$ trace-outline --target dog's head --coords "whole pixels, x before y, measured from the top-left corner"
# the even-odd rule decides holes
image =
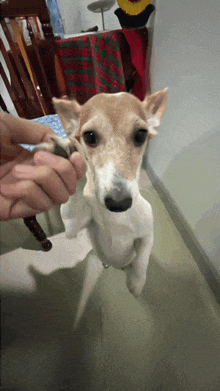
[[[144,101],[142,102],[134,96],[125,92],[113,94],[107,94],[103,93],[96,95],[90,99],[83,105],[79,105],[75,100],[53,99],[54,106],[60,118],[66,132],[71,137],[75,137],[82,147],[89,162],[94,169],[94,178],[88,175],[87,187],[84,191],[88,193],[88,187],[93,189],[100,202],[108,209],[113,212],[122,212],[131,207],[132,203],[139,193],[138,184],[139,173],[143,155],[148,141],[158,133],[154,127],[158,126],[165,109],[166,99],[166,89],[145,97]]]

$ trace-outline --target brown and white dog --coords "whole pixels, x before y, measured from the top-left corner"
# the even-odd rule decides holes
[[[56,138],[56,142],[68,151],[70,145],[74,144],[85,159],[87,166],[86,178],[79,181],[77,185],[76,193],[70,197],[67,203],[61,206],[61,214],[65,227],[66,235],[70,238],[76,236],[79,231],[86,227],[90,236],[93,248],[91,254],[97,256],[104,266],[112,266],[118,269],[123,269],[126,274],[126,281],[128,289],[135,297],[141,294],[146,278],[146,272],[153,243],[153,216],[150,204],[140,195],[138,183],[142,158],[149,140],[157,134],[155,127],[159,126],[161,118],[165,109],[167,88],[146,97],[143,102],[129,93],[106,94],[102,93],[91,98],[83,105],[79,105],[75,100],[53,99],[53,103],[68,136],[67,139]]]

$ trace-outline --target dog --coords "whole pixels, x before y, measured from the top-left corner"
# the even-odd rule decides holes
[[[153,229],[153,217],[151,205],[140,195],[138,183],[142,159],[148,143],[157,133],[156,127],[158,127],[165,109],[167,89],[146,96],[142,102],[130,93],[124,92],[112,94],[100,93],[89,99],[84,105],[80,105],[76,100],[70,100],[53,98],[53,104],[67,134],[67,139],[57,137],[53,138],[54,145],[58,144],[69,153],[70,146],[74,145],[81,154],[87,165],[86,177],[78,181],[76,191],[61,208],[61,216],[64,223],[67,238],[75,237],[80,230],[86,227],[90,237],[93,249],[91,253],[96,255],[105,268],[111,266],[117,269],[122,269],[126,274],[126,283],[129,291],[136,297],[140,295],[145,284],[147,267],[154,240]],[[53,146],[48,149],[53,153]]]

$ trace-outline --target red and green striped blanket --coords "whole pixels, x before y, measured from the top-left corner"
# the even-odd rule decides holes
[[[118,40],[116,31],[109,32],[94,35],[88,35],[57,41],[58,45],[58,55],[69,95],[76,98],[78,102],[82,104],[94,95],[101,92],[114,93],[126,90],[122,64]]]

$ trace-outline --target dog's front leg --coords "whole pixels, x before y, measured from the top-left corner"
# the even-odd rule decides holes
[[[84,176],[83,178],[79,180],[76,189],[76,191],[69,199],[65,204],[61,205],[61,215],[65,228],[66,237],[70,239],[76,236],[80,230],[87,226],[91,219],[92,215],[91,206],[83,195],[83,190],[85,185],[86,179]]]
[[[139,297],[145,284],[147,267],[149,262],[149,259],[153,244],[153,230],[152,233],[141,238],[135,240],[134,245],[137,254],[135,258],[129,266],[125,269],[126,275],[126,281],[128,289],[132,293],[134,297]]]

